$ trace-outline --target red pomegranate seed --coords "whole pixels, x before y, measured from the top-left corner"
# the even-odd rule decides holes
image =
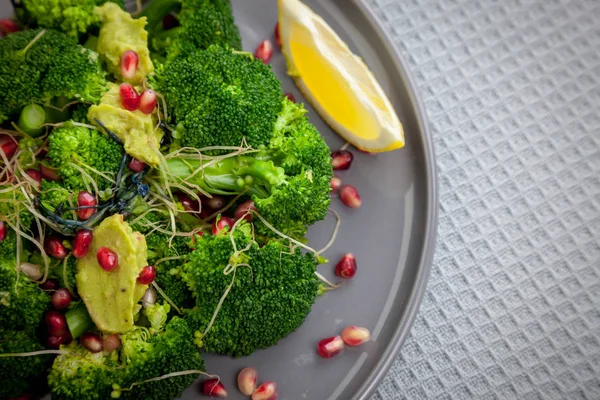
[[[18,25],[14,20],[7,18],[2,18],[4,19],[0,19],[0,34],[1,36],[5,36],[9,34],[10,33],[18,32],[20,29]]]
[[[44,245],[44,249],[47,254],[54,258],[59,259],[63,259],[67,256],[67,251],[62,242],[58,237],[51,236],[46,239]]]
[[[254,58],[255,57],[261,60],[265,64],[269,64],[270,61],[272,57],[273,49],[272,43],[268,40],[263,40],[256,49],[254,54]]]
[[[10,160],[14,155],[18,147],[18,141],[13,137],[9,135],[0,135],[0,147],[1,151],[5,154],[6,158]]]
[[[335,272],[337,276],[344,278],[352,278],[356,273],[357,269],[357,265],[355,256],[351,253],[346,253],[335,266]]]
[[[180,25],[178,20],[177,20],[176,16],[171,13],[169,14],[168,14],[163,18],[162,23],[163,30],[168,30],[176,27]]]
[[[41,172],[35,169],[27,169],[25,172],[28,176],[36,182],[38,187],[41,184],[42,180],[42,176]]]
[[[156,270],[154,266],[148,266],[144,267],[138,276],[137,281],[139,283],[143,285],[148,285],[153,282],[156,276]]]
[[[356,326],[347,326],[342,332],[341,336],[346,345],[351,346],[358,346],[370,340],[370,332],[367,328]]]
[[[48,279],[43,283],[39,285],[42,290],[47,291],[53,291],[58,289],[59,287],[59,285],[57,281],[53,279]]]
[[[128,50],[123,52],[121,58],[121,64],[120,66],[121,74],[125,80],[129,80],[134,78],[137,72],[139,63],[139,58],[138,53],[132,50]]]
[[[140,105],[140,96],[132,85],[127,83],[122,83],[120,86],[120,90],[121,104],[123,108],[129,111],[134,111],[138,109]]]
[[[211,378],[213,379],[208,379],[203,382],[203,395],[210,397],[227,398],[227,392],[223,384],[216,378]]]
[[[102,338],[102,346],[104,351],[109,353],[117,349],[121,344],[121,342],[118,334],[110,334],[112,335],[107,335]]]
[[[74,257],[79,259],[85,257],[88,252],[92,242],[93,238],[93,232],[90,230],[84,230],[79,231],[75,234],[73,246],[73,250],[72,252]]]
[[[331,192],[333,193],[337,193],[340,189],[342,185],[342,181],[341,178],[335,175],[331,178],[330,184],[331,186]]]
[[[332,161],[332,165],[334,170],[348,170],[351,166],[354,156],[350,151],[346,150],[338,150],[331,153]]]
[[[47,339],[46,344],[48,348],[53,349],[58,349],[60,345],[61,345],[63,340],[62,336],[48,336]]]
[[[238,387],[240,391],[246,396],[251,396],[254,392],[256,388],[257,376],[257,369],[250,367],[242,369],[238,375],[237,380]]]
[[[4,241],[6,237],[7,233],[7,228],[4,222],[2,221],[0,221],[0,242]]]
[[[44,317],[45,322],[48,332],[51,336],[61,336],[68,332],[68,330],[65,316],[61,313],[57,311],[47,311]]]
[[[277,388],[275,382],[269,381],[261,384],[252,394],[251,399],[254,400],[273,400],[277,399],[278,395]]]
[[[341,353],[344,349],[344,342],[341,336],[336,336],[328,338],[322,340],[318,342],[317,350],[318,354],[324,358],[330,358],[336,355]]]
[[[147,89],[142,92],[140,99],[139,110],[145,114],[152,114],[156,107],[157,101],[157,96],[154,90]]]
[[[61,342],[61,344],[67,345],[71,343],[73,339],[71,334],[68,330],[64,335],[60,336]]]
[[[129,162],[128,167],[131,170],[138,173],[143,171],[146,167],[146,164],[143,162],[135,158],[131,158],[133,159]]]
[[[355,187],[350,185],[345,185],[341,190],[340,194],[340,198],[345,205],[351,208],[358,208],[362,206],[362,201],[360,195]]]
[[[230,231],[233,226],[236,222],[231,218],[223,216],[222,216],[216,220],[213,224],[212,229],[212,235],[216,235],[225,230],[226,232]]]
[[[77,210],[78,217],[82,220],[86,220],[92,217],[96,212],[97,199],[90,193],[86,191],[82,191],[78,193],[77,199],[78,207],[90,207],[88,208],[81,208]]]
[[[187,212],[194,213],[198,213],[200,209],[199,201],[193,200],[186,194],[181,192],[180,191],[177,195],[179,201],[182,205],[185,211]]]
[[[63,288],[60,288],[54,292],[51,298],[52,305],[58,310],[66,309],[69,305],[72,300],[72,296],[68,290]]]
[[[216,211],[221,209],[226,205],[225,200],[222,196],[217,195],[213,195],[212,198],[207,198],[203,200],[203,205],[205,205],[212,210]]]
[[[284,95],[287,99],[295,103],[296,103],[296,100],[293,94],[288,92],[287,91]]]
[[[97,260],[102,269],[109,272],[113,270],[118,267],[118,255],[112,250],[106,247],[103,247],[98,250],[97,255]]]
[[[278,22],[275,26],[274,31],[274,35],[276,44],[280,47],[282,47],[282,44],[280,32],[280,27]]]
[[[82,334],[80,338],[80,343],[89,351],[93,353],[97,353],[103,350],[103,343],[102,339],[99,335],[89,332],[85,332],[87,333]]]
[[[61,179],[61,178],[56,171],[56,170],[48,166],[47,163],[50,161],[46,159],[40,163],[40,168],[41,174],[43,178],[49,181],[57,181]]]
[[[249,199],[239,205],[236,209],[234,213],[235,220],[240,220],[238,219],[243,218],[250,222],[253,220],[253,216],[252,211],[258,211],[253,201]]]

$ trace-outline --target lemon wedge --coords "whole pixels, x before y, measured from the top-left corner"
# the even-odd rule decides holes
[[[282,50],[287,62],[288,75],[294,78],[297,86],[325,121],[341,136],[359,149],[370,152],[382,152],[394,150],[404,146],[404,135],[403,128],[391,103],[367,65],[349,49],[347,45],[325,21],[299,0],[278,0],[280,33],[282,44]]]

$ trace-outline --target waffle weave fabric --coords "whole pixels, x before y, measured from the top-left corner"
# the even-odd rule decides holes
[[[407,61],[421,93],[433,132],[439,175],[441,207],[436,254],[428,289],[410,335],[392,368],[372,399],[600,399],[600,0],[367,0]]]

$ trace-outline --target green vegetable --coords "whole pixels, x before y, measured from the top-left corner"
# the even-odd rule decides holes
[[[243,223],[232,233],[238,252],[234,251],[231,234],[205,235],[197,240],[196,249],[189,256],[189,262],[183,266],[183,277],[195,296],[197,307],[187,313],[186,317],[192,327],[202,333],[207,329],[221,298],[233,281],[231,289],[216,316],[215,322],[205,336],[201,338],[201,343],[206,351],[237,356],[249,355],[258,349],[272,346],[300,326],[310,311],[320,285],[315,273],[317,263],[313,254],[302,255],[301,251],[278,241],[272,241],[261,248],[253,241],[248,224]],[[249,246],[247,251],[238,251]]]
[[[55,360],[48,379],[53,396],[65,400],[75,400],[86,399],[93,400],[108,399],[112,396],[122,399],[142,399],[169,400],[176,398],[198,378],[198,372],[151,382],[141,382],[175,372],[203,370],[204,364],[200,354],[192,343],[193,333],[185,320],[175,317],[159,333],[151,334],[146,328],[139,328],[121,335],[122,347],[110,354],[92,353],[75,342],[65,348],[70,354],[59,355]],[[130,391],[126,389],[136,382]]]
[[[104,73],[101,68],[97,54],[80,46],[73,38],[57,31],[27,30],[12,34],[0,41],[0,122],[7,120],[13,114],[18,112],[25,106],[32,103],[47,104],[52,98],[62,96],[70,100],[77,100],[97,103],[105,87]]]
[[[85,33],[92,27],[99,25],[100,20],[93,12],[95,6],[104,4],[108,1],[116,3],[124,8],[124,0],[22,0],[22,9],[17,12],[22,22],[29,25],[36,25],[45,28],[60,30],[73,37],[78,37]]]
[[[43,107],[37,104],[29,104],[24,107],[19,117],[18,125],[23,131],[32,136],[35,137],[39,136],[43,130],[43,125],[46,121],[46,113]]]
[[[250,146],[256,147],[267,144],[272,136],[277,116],[281,110],[283,95],[280,82],[267,65],[244,54],[238,54],[218,46],[211,46],[208,50],[196,52],[187,56],[180,56],[163,66],[157,74],[155,83],[159,91],[165,96],[171,114],[184,131],[181,135],[181,145],[199,148],[209,146],[240,146],[244,138]]]
[[[86,308],[85,304],[81,303],[76,306],[68,311],[65,315],[68,327],[72,337],[76,339],[86,332],[93,328],[94,324]]]
[[[140,16],[144,16],[148,18],[151,46],[156,58],[173,57],[183,53],[188,53],[198,50],[203,50],[214,44],[238,50],[242,50],[242,43],[238,28],[234,22],[230,0],[153,0],[142,12]],[[179,24],[176,28],[164,30],[162,22],[163,18],[171,13],[175,13]]]

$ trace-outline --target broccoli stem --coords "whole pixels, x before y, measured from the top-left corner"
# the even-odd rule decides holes
[[[67,324],[73,338],[77,338],[95,326],[90,316],[84,303],[81,303],[74,308],[68,311],[65,316],[66,316]]]
[[[43,130],[43,125],[46,121],[46,113],[43,107],[37,104],[29,104],[24,107],[19,117],[18,125],[23,131],[32,136],[35,137],[39,136]]]

